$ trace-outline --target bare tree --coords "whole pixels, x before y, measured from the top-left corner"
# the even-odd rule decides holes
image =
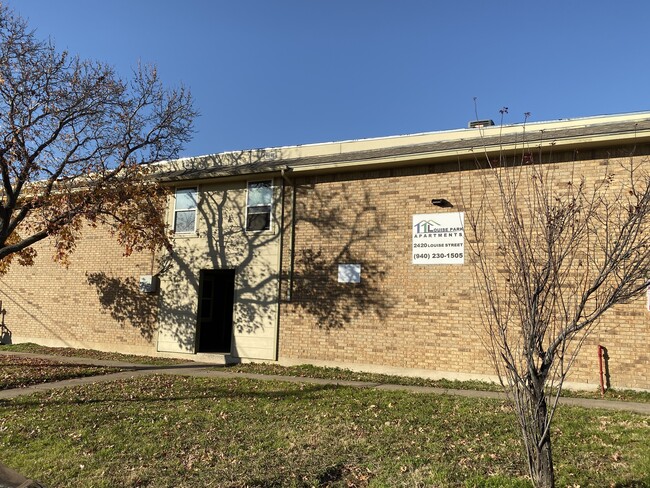
[[[467,217],[470,233],[469,245],[482,300],[483,340],[517,416],[531,478],[536,487],[554,487],[554,473],[551,443],[551,424],[565,379],[585,339],[594,330],[603,314],[615,305],[627,302],[640,295],[649,284],[650,270],[650,179],[648,158],[631,157],[600,162],[601,175],[585,175],[578,173],[579,163],[543,164],[539,155],[526,152],[520,157],[503,155],[483,166],[480,188],[472,188]]]
[[[128,253],[135,249],[158,246],[166,239],[160,209],[164,197],[154,184],[142,180],[147,171],[141,164],[174,157],[191,136],[194,111],[190,94],[182,88],[174,90],[164,89],[154,67],[138,66],[130,80],[121,79],[111,67],[99,62],[88,61],[57,51],[53,43],[38,40],[23,20],[0,3],[0,272],[6,269],[11,259],[17,257],[21,264],[31,264],[35,252],[31,246],[49,236],[54,237],[55,258],[64,261],[73,249],[84,221],[108,223]]]

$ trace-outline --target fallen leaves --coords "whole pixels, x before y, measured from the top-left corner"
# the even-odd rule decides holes
[[[122,371],[118,368],[99,367],[77,364],[64,363],[37,358],[8,355],[0,355],[0,390],[25,387],[33,385],[79,377],[93,376]]]

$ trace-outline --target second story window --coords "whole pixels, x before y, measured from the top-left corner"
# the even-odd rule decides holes
[[[198,192],[196,188],[181,188],[176,190],[175,195],[174,218],[174,232],[178,234],[185,234],[194,233],[196,229],[197,197]]]
[[[271,224],[271,217],[273,190],[272,180],[264,181],[249,182],[247,190],[247,203],[246,226],[246,231],[259,231],[270,230]]]

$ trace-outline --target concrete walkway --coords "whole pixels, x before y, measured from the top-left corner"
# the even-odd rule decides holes
[[[120,368],[126,371],[103,375],[71,379],[0,391],[0,400],[13,398],[38,392],[81,385],[101,383],[153,374],[168,374],[207,378],[245,378],[268,381],[283,381],[306,384],[337,385],[395,391],[407,391],[415,393],[452,395],[475,398],[505,399],[504,393],[473,390],[465,390],[386,384],[371,382],[336,380],[300,377],[231,372],[225,367],[220,371],[216,365],[195,362],[161,366],[102,360],[78,357],[68,357],[4,351],[0,351],[0,355],[8,355],[37,358],[65,363],[69,363]],[[650,403],[564,397],[560,399],[560,404],[592,408],[627,411],[650,415]]]

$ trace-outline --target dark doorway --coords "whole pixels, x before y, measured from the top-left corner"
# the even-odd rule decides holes
[[[230,353],[232,337],[235,270],[231,269],[224,270],[201,270],[200,275],[200,282],[198,312],[198,352],[211,352]]]

